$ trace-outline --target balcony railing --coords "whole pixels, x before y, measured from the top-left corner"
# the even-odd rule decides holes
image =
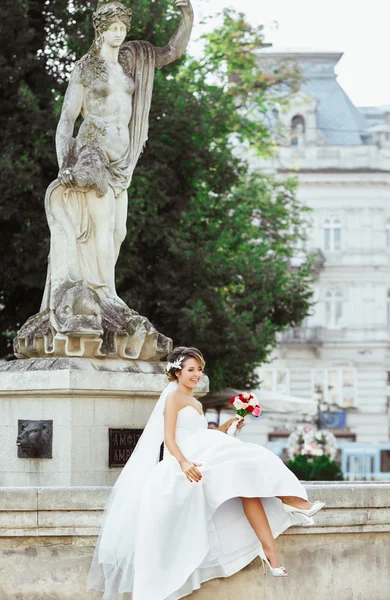
[[[292,345],[296,344],[317,345],[327,342],[350,343],[358,344],[365,343],[381,343],[386,345],[390,345],[390,330],[383,327],[365,329],[361,328],[352,327],[330,328],[322,326],[315,326],[311,327],[297,327],[278,334],[277,339],[278,343]]]
[[[314,327],[297,327],[284,332],[280,334],[278,341],[281,343],[300,344],[300,343],[311,344],[319,344],[323,342],[325,328],[320,326]]]
[[[390,171],[390,148],[381,149],[374,145],[363,145],[361,146],[329,147],[307,146],[279,146],[277,156],[266,161],[258,157],[252,156],[250,160],[254,169],[259,168],[264,169],[271,168],[271,170],[280,169],[289,169],[330,170],[334,169],[353,170],[375,170]]]

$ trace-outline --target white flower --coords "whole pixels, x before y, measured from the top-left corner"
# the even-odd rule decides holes
[[[167,367],[167,372],[168,372],[173,368],[178,369],[182,369],[182,367],[181,363],[184,359],[184,356],[180,357],[175,361],[173,362],[168,362]]]
[[[259,402],[256,397],[251,394],[250,398],[248,402],[249,405],[254,407],[255,406],[259,405]]]
[[[237,409],[242,409],[244,408],[244,404],[243,403],[239,398],[235,398],[234,403],[233,401],[233,406]]]

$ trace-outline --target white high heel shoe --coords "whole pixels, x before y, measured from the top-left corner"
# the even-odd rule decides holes
[[[264,559],[261,555],[260,557],[262,561],[263,570],[264,576],[266,572],[265,569],[265,564],[267,564],[270,569],[272,576],[277,577],[284,577],[288,576],[288,572],[283,566],[272,568],[268,560],[264,555]]]
[[[294,513],[300,513],[308,517],[312,517],[320,510],[325,506],[325,502],[315,501],[313,505],[310,509],[300,509],[296,507],[286,504],[282,502],[283,509],[286,513],[290,513],[298,520],[299,520]]]

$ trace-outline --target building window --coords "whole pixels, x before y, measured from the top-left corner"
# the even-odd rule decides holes
[[[284,394],[289,394],[289,369],[272,369],[262,368],[260,371],[261,388],[263,391],[276,392]]]
[[[386,247],[390,252],[390,218],[388,218],[386,224]]]
[[[304,118],[300,115],[297,115],[292,118],[291,123],[291,145],[296,146],[300,146],[304,144],[305,122]]]
[[[320,405],[320,410],[326,410],[329,408],[335,408],[339,407],[344,408],[355,406],[356,402],[356,371],[352,369],[314,369],[312,372],[312,392],[315,399]]]
[[[324,231],[324,245],[325,251],[341,251],[342,230],[341,221],[336,217],[329,216],[325,218],[323,223]]]
[[[339,289],[330,289],[325,292],[325,316],[326,326],[329,328],[335,328],[340,327],[340,323],[342,318],[343,308],[343,292]]]
[[[390,290],[388,290],[387,295],[387,327],[390,328]]]

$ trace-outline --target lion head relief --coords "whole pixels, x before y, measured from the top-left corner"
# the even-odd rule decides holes
[[[34,421],[30,420],[18,420],[18,435],[16,443],[18,447],[18,458],[52,458],[52,444],[53,424],[53,420],[38,420]]]

